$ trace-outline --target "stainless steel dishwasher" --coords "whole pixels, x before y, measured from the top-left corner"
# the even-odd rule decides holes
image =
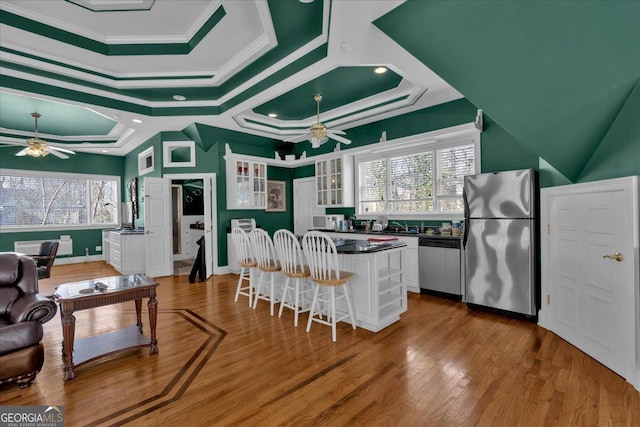
[[[459,239],[430,237],[419,237],[419,283],[420,289],[426,293],[435,293],[458,298],[462,298],[461,263],[461,243]]]

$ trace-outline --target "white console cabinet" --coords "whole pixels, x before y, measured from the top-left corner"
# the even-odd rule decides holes
[[[112,266],[119,272],[124,275],[139,273],[145,274],[145,245],[143,233],[137,233],[114,231],[103,231],[103,256],[105,261]]]

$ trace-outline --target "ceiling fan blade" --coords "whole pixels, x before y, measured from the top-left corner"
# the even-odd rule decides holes
[[[348,139],[337,135],[332,132],[328,132],[327,135],[329,137],[335,140],[348,145],[349,144],[351,144],[351,140]]]
[[[71,154],[75,154],[75,152],[67,149],[56,146],[48,145],[48,148],[51,149],[66,153]]]
[[[340,135],[345,135],[347,134],[343,131],[338,129],[327,129],[327,133],[328,132]]]
[[[51,154],[59,158],[64,159],[68,159],[69,157],[67,155],[57,151],[56,149],[53,149],[53,147],[47,147],[47,151]]]
[[[15,154],[17,156],[26,156],[27,154],[27,148],[24,149]]]
[[[287,139],[282,140],[285,142],[294,142],[292,143],[299,142],[303,141],[307,139],[308,139],[309,135],[308,133],[303,133],[305,134],[295,136]]]
[[[17,142],[19,141],[2,141],[0,144],[2,144],[8,146],[27,146],[29,145],[25,142],[23,141]]]

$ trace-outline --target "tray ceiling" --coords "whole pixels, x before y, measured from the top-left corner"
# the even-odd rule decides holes
[[[72,0],[3,0],[0,4],[0,107],[1,142],[21,140],[35,108],[47,111],[39,122],[42,133],[60,143],[74,143],[74,150],[123,155],[161,131],[181,131],[195,123],[219,127],[282,140],[315,121],[314,93],[322,93],[322,121],[347,132],[350,127],[456,99],[462,96],[428,68],[371,23],[396,8],[402,2],[382,0],[349,2],[345,1],[316,0],[309,3],[296,0],[166,0],[158,1]],[[376,66],[387,66],[387,74],[372,73]],[[61,113],[51,114],[52,105]],[[267,116],[275,111],[277,118]]]

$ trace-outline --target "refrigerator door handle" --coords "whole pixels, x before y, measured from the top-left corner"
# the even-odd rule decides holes
[[[464,213],[464,217],[467,218],[469,217],[469,210],[468,201],[465,188],[463,188],[462,196],[463,198]]]
[[[463,249],[466,249],[466,245],[470,227],[470,220],[469,218],[465,218],[463,240],[462,245],[463,243]]]

